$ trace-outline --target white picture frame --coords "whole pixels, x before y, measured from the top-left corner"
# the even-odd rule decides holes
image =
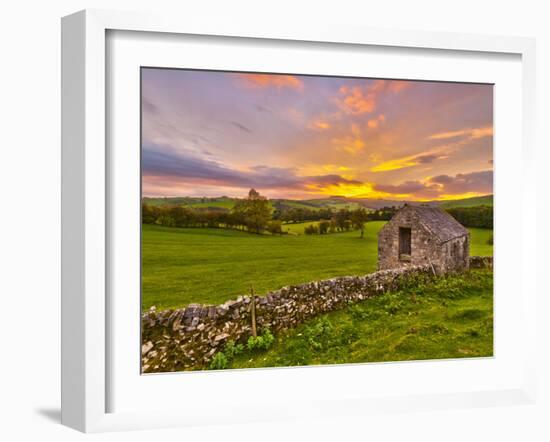
[[[109,31],[137,31],[170,34],[265,39],[292,42],[337,43],[344,45],[368,45],[382,48],[425,49],[472,52],[482,56],[489,53],[512,54],[521,57],[522,93],[521,127],[522,189],[522,260],[521,307],[523,314],[518,319],[526,336],[534,337],[536,312],[535,266],[530,265],[529,258],[536,256],[531,221],[535,219],[535,192],[534,176],[530,171],[534,168],[535,44],[533,39],[408,31],[394,31],[319,25],[294,27],[283,24],[227,23],[213,23],[193,17],[169,17],[107,11],[87,10],[63,18],[62,25],[62,357],[62,424],[87,432],[209,424],[212,418],[198,408],[193,415],[181,410],[109,412],[108,398],[110,389],[109,370],[111,356],[107,335],[111,319],[107,297],[109,278],[109,260],[108,245],[113,231],[107,228],[110,215],[110,205],[106,121],[108,117],[106,72],[107,52],[106,36]],[[525,370],[521,385],[509,388],[463,392],[350,398],[345,396],[310,403],[311,407],[296,407],[289,411],[276,406],[255,410],[236,404],[242,422],[342,414],[356,415],[382,409],[391,411],[532,403],[536,395],[534,339],[528,339],[522,361]],[[216,373],[216,383],[224,382],[225,373]],[[216,416],[216,422],[223,422],[223,413]]]

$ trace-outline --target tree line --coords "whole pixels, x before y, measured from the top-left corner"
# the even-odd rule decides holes
[[[304,228],[305,235],[322,234],[349,231],[353,228],[360,231],[360,237],[363,238],[364,234],[365,223],[371,220],[370,214],[363,208],[358,208],[353,210],[345,209],[341,209],[336,212],[332,212],[329,220],[324,219],[317,224],[312,224]]]
[[[255,189],[251,189],[247,198],[236,200],[234,207],[230,210],[213,208],[201,209],[179,206],[158,206],[142,203],[142,222],[146,224],[156,224],[171,227],[192,227],[223,228],[244,230],[257,234],[267,232],[274,234],[283,234],[282,224],[309,221],[318,221],[318,225],[310,225],[305,228],[304,233],[310,235],[349,231],[355,229],[360,231],[360,236],[363,237],[365,223],[372,220],[390,219],[397,209],[387,207],[370,213],[365,208],[358,208],[354,210],[342,209],[335,211],[329,208],[324,208],[317,210],[311,210],[303,208],[285,208],[279,207],[273,211],[268,199],[258,193]]]
[[[310,209],[299,207],[286,207],[280,204],[275,207],[273,214],[273,219],[280,220],[285,223],[300,223],[310,221],[330,220],[335,214],[339,212],[329,208]],[[395,214],[398,209],[395,207],[384,207],[380,209],[368,212],[369,221],[380,220],[389,220]],[[341,209],[341,211],[348,214],[354,211],[353,210],[347,209]]]
[[[445,209],[450,214],[460,223],[465,227],[480,228],[484,228],[493,229],[493,206],[474,206],[472,207],[458,207]]]
[[[385,207],[370,212],[361,207],[353,210],[347,209],[342,209],[335,211],[329,208],[322,208],[318,210],[312,210],[304,208],[284,208],[280,206],[273,210],[268,199],[258,193],[255,189],[251,189],[247,198],[236,200],[234,207],[230,210],[219,208],[199,209],[175,205],[171,206],[159,206],[142,203],[142,222],[146,224],[156,224],[171,227],[200,227],[238,229],[258,234],[268,231],[273,234],[283,234],[282,223],[296,223],[308,221],[319,221],[304,228],[304,233],[308,235],[349,231],[353,229],[358,230],[363,238],[365,223],[369,221],[389,221],[399,208],[393,207]],[[465,227],[493,228],[493,211],[491,206],[476,206],[445,209]]]
[[[142,204],[142,222],[146,224],[157,224],[169,227],[195,227],[224,228],[248,230],[253,233],[261,233],[266,230],[272,233],[282,233],[281,221],[272,219],[269,201],[252,188],[247,199],[237,200],[231,211],[223,209],[216,210],[212,208],[202,210],[179,206],[152,206],[145,203]]]

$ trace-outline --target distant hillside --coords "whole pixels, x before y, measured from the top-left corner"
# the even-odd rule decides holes
[[[277,199],[270,200],[273,207],[282,210],[295,208],[299,208],[311,210],[327,209],[329,208],[336,211],[342,209],[352,210],[362,207],[369,209],[376,210],[386,207],[400,207],[406,204],[425,204],[447,208],[470,207],[484,205],[489,206],[493,206],[493,195],[488,195],[484,196],[440,202],[441,201],[417,202],[380,199],[358,198],[349,198],[334,196],[325,198],[301,200]],[[224,196],[215,198],[179,197],[169,197],[165,198],[159,197],[144,197],[143,202],[152,206],[180,206],[201,209],[222,209],[229,210],[233,208],[237,199]]]
[[[483,205],[488,206],[493,206],[493,195],[487,195],[485,196],[468,198],[464,199],[454,200],[447,201],[440,203],[440,207],[446,208],[470,207]]]
[[[335,210],[346,209],[353,210],[363,206],[366,207],[359,201],[338,197],[329,197],[331,198],[304,200],[276,199],[269,200],[272,206],[281,210],[298,209],[305,209],[313,211],[329,208]],[[200,209],[224,209],[229,210],[233,208],[237,199],[228,197],[205,198],[189,197],[144,197],[143,202],[152,206],[179,206]]]
[[[303,202],[312,206],[320,208],[331,208],[334,210],[346,209],[353,210],[363,206],[360,201],[355,200],[350,198],[338,197],[328,197],[330,198],[304,200]]]
[[[228,197],[208,198],[184,197],[145,197],[141,200],[147,204],[153,206],[178,206],[208,209],[208,208],[225,209],[230,210],[234,205],[236,200]]]
[[[374,210],[378,210],[384,207],[400,207],[407,203],[410,204],[417,204],[417,203],[405,201],[394,200],[380,199],[358,198],[354,198],[349,200],[359,203],[364,207],[369,208]]]
[[[493,206],[493,195],[487,195],[483,196],[461,199],[442,201],[425,201],[421,202],[411,201],[387,200],[381,199],[349,199],[347,200],[361,202],[362,205],[374,209],[379,209],[383,207],[400,207],[405,204],[416,205],[424,205],[437,206],[445,208],[471,207],[484,205],[487,206]]]

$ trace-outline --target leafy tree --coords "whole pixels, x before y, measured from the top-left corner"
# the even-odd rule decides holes
[[[351,222],[354,228],[360,230],[360,238],[363,238],[364,236],[365,223],[368,221],[368,215],[367,211],[363,208],[359,208],[352,212],[351,217]]]
[[[313,224],[309,225],[304,228],[304,233],[307,235],[319,234],[319,229],[316,224]]]
[[[320,234],[327,234],[330,226],[330,222],[326,221],[320,221],[318,225]]]
[[[450,214],[459,222],[466,227],[489,228],[493,228],[493,207],[489,206],[475,206],[471,207],[458,207],[445,209]]]
[[[281,234],[283,233],[282,228],[282,224],[280,220],[272,220],[267,223],[267,229],[270,233],[274,235],[277,234]]]
[[[397,212],[398,208],[394,207],[384,207],[369,214],[369,219],[372,220],[383,220],[387,221],[391,219],[396,212]]]
[[[337,229],[340,231],[344,231],[346,228],[346,222],[349,218],[349,211],[345,209],[340,209],[336,214],[334,218],[334,220],[336,224]]]
[[[142,222],[146,224],[154,224],[157,220],[160,215],[160,211],[159,208],[152,206],[149,205],[144,203],[142,206]]]
[[[266,228],[268,222],[271,218],[271,209],[268,200],[259,194],[255,189],[251,189],[249,192],[248,198],[237,201],[233,210],[243,221],[249,231],[259,234]]]

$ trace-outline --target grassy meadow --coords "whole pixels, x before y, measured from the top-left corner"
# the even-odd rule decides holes
[[[320,235],[303,235],[303,229],[307,223],[287,224],[282,227],[293,229],[295,234],[283,235],[257,235],[235,230],[196,228],[174,228],[143,224],[142,233],[142,310],[155,306],[159,309],[182,307],[190,303],[217,304],[249,292],[252,282],[257,295],[288,285],[346,275],[359,275],[376,271],[377,261],[377,232],[384,225],[385,221],[371,221],[366,224],[365,239],[360,239],[358,231]],[[484,229],[469,229],[471,233],[471,255],[492,255],[492,246],[485,243],[493,231]]]
[[[477,270],[461,275],[454,275],[438,278],[433,284],[411,287],[406,290],[388,293],[321,316],[277,336],[269,349],[263,351],[246,349],[231,359],[225,368],[244,368],[394,361],[493,356],[493,275],[491,271]]]
[[[304,229],[309,226],[312,225],[317,225],[320,223],[317,221],[307,221],[309,222],[293,223],[283,224],[282,227],[283,232],[284,232],[295,235],[304,235]]]

